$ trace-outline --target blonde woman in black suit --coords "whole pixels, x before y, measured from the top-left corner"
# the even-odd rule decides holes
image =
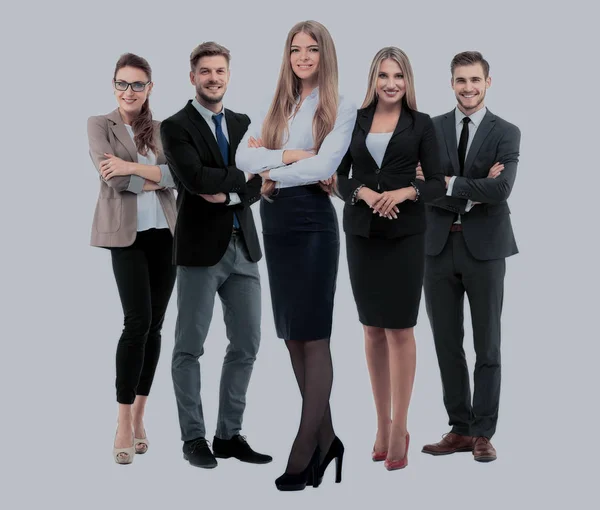
[[[369,87],[362,107],[358,112],[350,147],[337,172],[339,191],[345,202],[343,219],[350,279],[360,321],[363,325],[367,360],[377,414],[377,432],[372,458],[376,461],[384,461],[388,470],[399,469],[407,466],[409,441],[407,418],[416,365],[416,348],[413,329],[417,321],[424,270],[425,201],[445,194],[444,176],[440,171],[435,133],[430,116],[417,111],[413,73],[408,57],[398,48],[386,47],[374,56],[369,75]],[[416,166],[421,161],[424,180],[416,179]]]
[[[117,346],[116,361],[116,394],[119,407],[118,424],[112,456],[118,464],[130,464],[136,454],[146,453],[149,445],[143,422],[145,408],[160,353],[162,324],[175,281],[175,268],[172,264],[172,235],[175,223],[174,183],[163,153],[159,133],[159,122],[153,120],[148,100],[152,88],[151,69],[147,61],[137,55],[125,54],[117,61],[112,86],[119,107],[108,115],[89,117],[88,132],[90,155],[100,175],[100,191],[93,222],[91,245],[110,249],[113,269],[124,313],[124,328]]]

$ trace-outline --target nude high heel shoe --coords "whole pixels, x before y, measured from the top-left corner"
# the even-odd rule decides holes
[[[144,435],[147,437],[142,438],[135,438],[134,436],[134,443],[135,453],[138,454],[144,454],[148,451],[149,445],[149,441],[147,435],[144,431]]]
[[[132,464],[136,451],[135,445],[130,446],[132,447],[118,448],[113,447],[113,457],[116,463],[125,465],[126,464]],[[133,441],[133,434],[132,436],[132,443]],[[115,437],[116,440],[116,434]]]

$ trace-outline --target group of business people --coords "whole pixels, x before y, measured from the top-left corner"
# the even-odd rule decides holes
[[[413,71],[407,55],[396,47],[385,47],[374,56],[369,73],[367,94],[360,110],[339,94],[336,50],[329,31],[317,21],[297,23],[289,32],[274,97],[256,119],[224,108],[223,100],[229,80],[230,51],[213,41],[199,45],[190,55],[190,79],[196,94],[181,110],[161,123],[153,120],[148,102],[153,86],[150,65],[141,57],[125,53],[116,64],[113,82],[118,109],[88,120],[90,155],[100,175],[100,192],[94,216],[91,245],[109,248],[124,315],[124,327],[116,352],[116,390],[119,412],[113,455],[118,464],[128,464],[150,447],[142,419],[160,353],[162,321],[173,289],[177,281],[177,318],[171,367],[185,459],[193,466],[214,468],[218,458],[236,458],[247,463],[269,463],[273,457],[254,451],[241,433],[246,394],[260,342],[261,292],[257,262],[263,257],[250,206],[259,200],[276,335],[285,341],[302,398],[301,418],[284,474],[275,481],[279,490],[301,490],[308,486],[318,487],[328,466],[336,460],[336,482],[340,482],[344,445],[334,432],[329,402],[333,378],[330,342],[340,246],[338,223],[331,196],[345,200],[343,221],[351,286],[364,332],[366,355],[377,415],[377,430],[371,458],[393,471],[408,465],[409,436],[407,418],[417,360],[414,333],[423,288],[434,339],[451,431],[438,443],[423,446],[422,452],[439,455],[469,450],[477,461],[493,461],[497,454],[490,441],[497,425],[500,387],[500,325],[506,257],[517,253],[507,202],[516,176],[520,139],[520,129],[488,111],[483,102],[490,83],[489,65],[479,52],[458,53],[451,62],[451,84],[458,104],[448,113],[432,119],[417,110]],[[221,301],[229,343],[222,368],[217,425],[212,445],[207,441],[201,395],[200,363],[217,293]],[[473,400],[463,346],[463,301],[466,292],[471,310],[476,357]]]

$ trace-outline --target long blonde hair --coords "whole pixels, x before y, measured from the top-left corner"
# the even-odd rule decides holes
[[[396,47],[385,47],[377,52],[370,66],[368,81],[368,87],[364,101],[361,108],[365,108],[377,102],[376,86],[380,67],[382,62],[387,59],[392,59],[398,64],[404,77],[405,82],[406,92],[402,99],[403,105],[415,111],[417,110],[416,96],[414,82],[414,74],[408,56],[400,49]]]
[[[295,107],[301,91],[301,80],[294,74],[290,61],[290,48],[295,35],[302,32],[313,38],[318,44],[320,56],[318,70],[319,101],[313,120],[313,134],[315,145],[312,149],[318,151],[325,137],[332,131],[335,124],[339,99],[338,94],[338,70],[337,57],[334,42],[328,30],[320,23],[310,20],[297,23],[289,32],[285,44],[283,57],[275,94],[263,124],[261,136],[264,146],[269,149],[280,149],[289,134],[288,127],[288,121]]]

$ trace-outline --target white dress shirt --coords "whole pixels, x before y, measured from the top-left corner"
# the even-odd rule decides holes
[[[487,111],[486,107],[481,108],[481,109],[469,116],[470,120],[468,127],[468,140],[465,155],[465,163],[471,145],[478,127],[481,123]],[[456,137],[457,143],[457,150],[463,126],[462,120],[467,116],[456,106],[455,111]],[[448,184],[446,196],[452,196],[452,192],[453,186],[456,176],[452,176]],[[468,199],[465,212],[469,212],[474,206],[472,201]],[[461,224],[461,216],[458,214],[458,220],[454,223]]]
[[[137,232],[148,230],[152,228],[160,229],[163,228],[169,228],[164,212],[156,194],[155,191],[143,191],[137,195]],[[158,166],[162,167],[167,165],[156,165],[156,155],[149,149],[146,157],[137,153],[137,163],[145,165]],[[124,124],[133,141],[134,137],[134,132],[130,125]],[[161,167],[161,174],[163,169]]]
[[[389,132],[387,133],[368,133],[366,140],[366,145],[371,155],[377,164],[380,169],[388,145],[391,138],[394,132]]]
[[[270,178],[277,183],[277,188],[284,188],[312,184],[329,178],[335,173],[348,149],[356,119],[357,111],[354,104],[340,96],[336,121],[333,129],[325,138],[318,152],[315,156],[286,165],[282,161],[284,150],[301,150],[310,151],[314,149],[313,120],[319,99],[318,86],[305,98],[297,112],[288,121],[289,136],[283,142],[281,149],[275,150],[263,148],[248,148],[249,137],[261,138],[262,125],[268,108],[258,117],[253,119],[237,150],[236,157],[236,165],[241,170],[256,174],[270,169]]]

